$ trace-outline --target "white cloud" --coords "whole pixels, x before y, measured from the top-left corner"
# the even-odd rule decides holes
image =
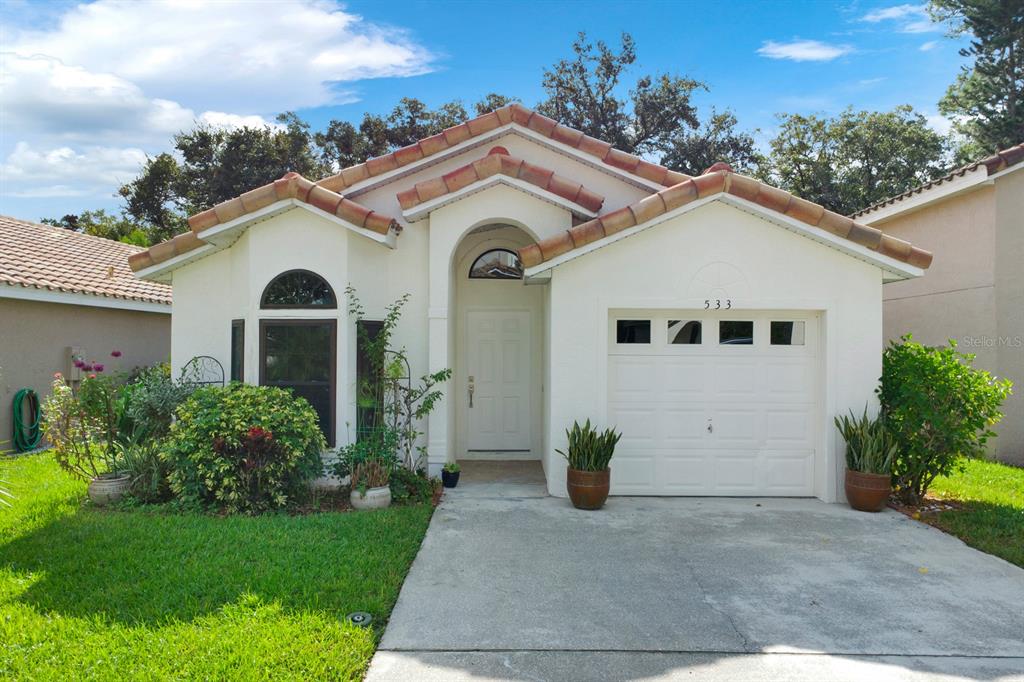
[[[757,52],[762,56],[774,59],[786,59],[799,62],[806,61],[830,61],[854,51],[850,45],[839,45],[829,44],[814,40],[794,40],[789,42],[782,43],[774,41],[766,41]]]
[[[335,0],[303,0],[269,3],[98,0],[69,7],[43,29],[23,30],[6,27],[0,62],[2,154],[0,194],[8,196],[108,196],[138,172],[147,152],[166,151],[172,134],[198,122],[218,127],[279,126],[259,114],[355,100],[351,84],[365,78],[410,76],[430,71],[435,56],[400,29],[380,27],[344,10]]]
[[[952,128],[952,121],[944,116],[937,114],[926,116],[926,121],[929,127],[930,127],[941,135],[948,135]]]
[[[930,51],[937,47],[940,41],[936,41],[932,40],[934,41],[929,41],[922,44],[919,48],[920,51]]]
[[[147,156],[142,149],[90,146],[77,150],[67,146],[48,148],[36,148],[26,142],[19,142],[0,166],[0,182],[5,188],[5,194],[18,197],[70,196],[100,195],[113,193],[118,186],[134,177],[145,162]]]
[[[932,21],[927,11],[927,5],[901,4],[871,11],[860,18],[862,22],[877,23],[885,21],[900,22],[899,31],[905,33],[925,33],[939,30],[941,25]]]
[[[900,19],[910,16],[919,16],[925,12],[925,5],[902,4],[874,10],[863,16],[862,21],[874,23],[887,20]]]
[[[430,71],[434,55],[414,41],[405,31],[377,26],[327,0],[264,3],[224,2],[193,2],[100,0],[70,8],[52,30],[16,33],[7,41],[8,49],[23,55],[43,54],[94,73],[111,74],[135,84],[145,92],[195,108],[267,112],[351,101],[352,95],[344,91],[344,84],[367,78],[410,76]]]

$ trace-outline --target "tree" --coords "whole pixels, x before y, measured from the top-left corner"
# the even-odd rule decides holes
[[[771,140],[769,154],[759,173],[761,179],[839,213],[850,214],[891,196],[904,192],[945,172],[947,157],[947,141],[928,126],[926,118],[906,104],[887,112],[854,111],[851,107],[835,118],[824,118],[813,115],[780,115],[779,133]]]
[[[719,113],[712,108],[711,113],[698,130],[681,129],[672,139],[671,147],[661,160],[661,164],[689,175],[699,175],[718,161],[727,162],[736,172],[753,174],[763,161],[762,155],[758,152],[752,134],[735,129],[738,123],[734,114],[729,111]]]
[[[124,215],[116,216],[108,213],[103,209],[87,210],[79,214],[68,214],[59,219],[44,218],[40,221],[45,224],[51,225],[90,235],[145,247],[151,245],[146,232],[138,223],[131,220]]]
[[[587,41],[586,34],[581,31],[573,44],[574,60],[563,59],[544,72],[542,85],[548,97],[536,107],[538,111],[566,125],[609,143],[624,151],[640,154],[667,150],[680,129],[685,126],[694,129],[699,125],[695,109],[689,100],[696,89],[707,89],[703,83],[689,78],[664,75],[640,77],[628,92],[629,102],[620,95],[620,82],[625,72],[636,60],[635,42],[628,33],[622,33],[620,50],[617,54],[601,40],[595,46]]]
[[[961,56],[973,58],[973,63],[964,67],[939,104],[939,112],[954,119],[953,130],[964,137],[964,143],[957,152],[958,161],[966,162],[1024,142],[1024,0],[932,0],[928,9],[935,20],[950,22],[950,36],[971,35],[970,45],[960,50]]]
[[[151,242],[163,241],[186,228],[186,217],[277,179],[291,170],[316,179],[326,174],[328,170],[314,152],[308,124],[291,112],[277,116],[278,127],[243,127],[231,130],[202,125],[175,135],[174,145],[182,160],[178,161],[168,152],[149,159],[138,177],[120,188],[120,194],[125,198],[127,213],[140,223]]]

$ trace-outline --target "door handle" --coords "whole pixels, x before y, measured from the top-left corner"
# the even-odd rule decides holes
[[[475,389],[474,377],[470,375],[468,383],[468,407],[473,409],[473,397]]]

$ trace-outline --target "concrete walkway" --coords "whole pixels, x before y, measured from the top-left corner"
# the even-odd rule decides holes
[[[612,498],[600,513],[574,510],[567,500],[547,497],[536,471],[520,465],[474,471],[470,464],[458,489],[449,492],[436,512],[369,671],[367,680],[618,680],[622,679],[797,680],[1024,680],[1024,570],[966,547],[958,540],[894,512],[871,515],[812,500],[689,498]]]

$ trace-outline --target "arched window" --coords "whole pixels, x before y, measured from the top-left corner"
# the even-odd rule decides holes
[[[493,249],[482,254],[472,264],[469,274],[469,279],[521,279],[523,275],[523,269],[517,254],[507,249]]]
[[[278,275],[268,284],[263,293],[261,301],[261,308],[319,308],[332,309],[337,308],[336,298],[332,288],[321,276],[306,270],[293,270]]]

